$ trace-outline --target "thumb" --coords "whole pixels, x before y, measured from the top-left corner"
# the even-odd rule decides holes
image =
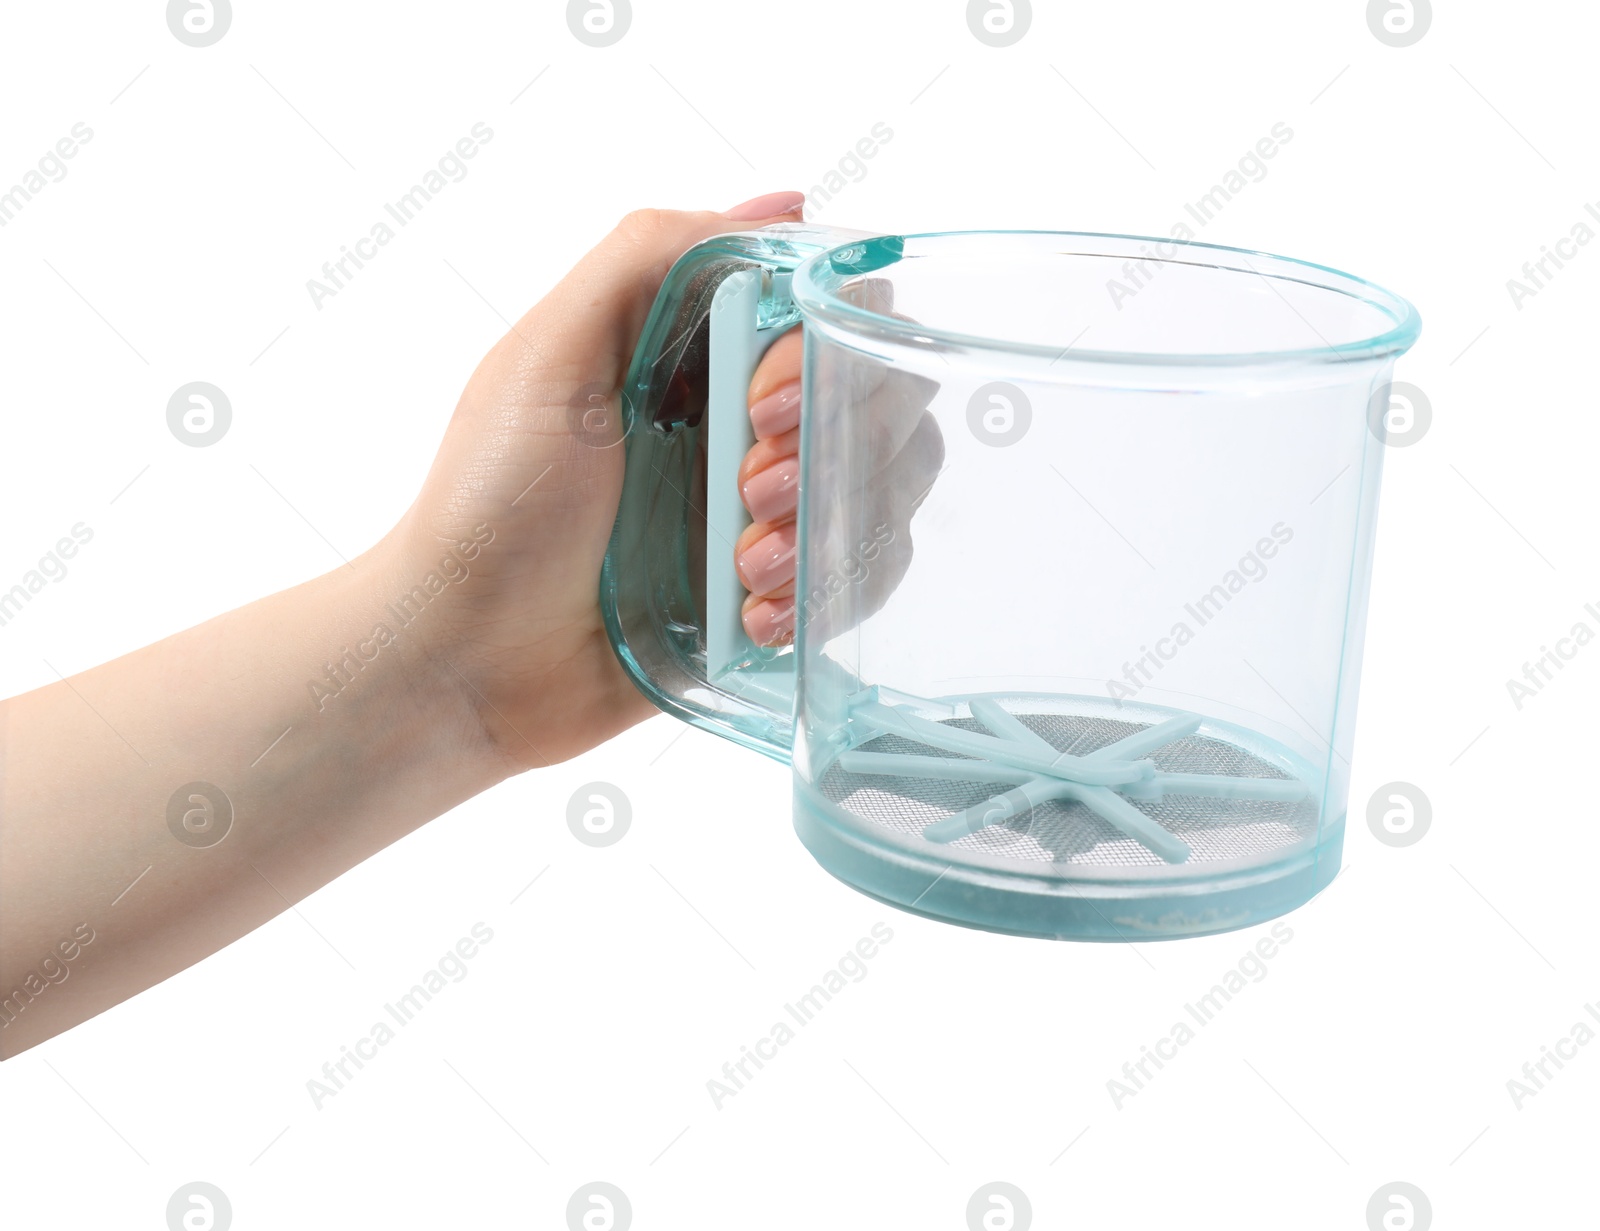
[[[718,234],[799,219],[804,194],[787,192],[764,196],[724,212],[643,210],[628,215],[490,350],[467,384],[411,519],[428,541],[462,539],[461,529],[485,519],[506,527],[502,569],[537,556],[546,608],[559,607],[562,596],[587,611],[593,607],[600,559],[610,532],[622,484],[623,450],[581,442],[572,429],[573,396],[589,385],[613,392],[620,388],[646,318],[669,268],[690,246]],[[492,570],[486,561],[476,568],[482,584]],[[538,524],[539,534],[519,536],[515,531]]]

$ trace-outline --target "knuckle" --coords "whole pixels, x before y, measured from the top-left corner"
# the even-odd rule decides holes
[[[631,211],[622,218],[616,229],[619,234],[635,240],[649,240],[660,236],[668,229],[670,216],[668,211],[651,208],[644,208]]]

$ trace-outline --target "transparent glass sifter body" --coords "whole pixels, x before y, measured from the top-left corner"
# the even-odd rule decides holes
[[[664,285],[624,388],[628,479],[602,582],[602,604],[619,658],[661,708],[793,765],[793,820],[802,842],[828,871],[882,901],[950,922],[1036,936],[1107,940],[1185,936],[1242,927],[1301,905],[1339,870],[1390,376],[1420,326],[1407,302],[1353,276],[1285,258],[1201,244],[1061,232],[982,232],[873,237],[795,225],[710,240],[684,256]],[[796,323],[805,327],[794,647],[766,651],[743,636],[731,546],[747,523],[734,478],[750,437],[745,390],[764,347]]]

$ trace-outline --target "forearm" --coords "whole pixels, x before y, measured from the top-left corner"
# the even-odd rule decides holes
[[[411,612],[394,604],[417,580],[396,552],[381,547],[340,569],[0,706],[0,1057],[14,1054],[181,970],[255,928],[374,852],[504,776],[508,769],[486,740],[472,692],[429,625],[430,611]]]
[[[616,661],[598,604],[601,564],[623,481],[624,450],[573,431],[574,408],[593,407],[595,391],[620,412],[625,365],[660,280],[679,254],[710,235],[794,216],[800,194],[777,194],[722,214],[643,211],[630,215],[488,353],[467,384],[419,497],[384,542],[347,567],[0,706],[0,1057],[15,1054],[216,952],[407,832],[508,775],[577,756],[654,712]]]

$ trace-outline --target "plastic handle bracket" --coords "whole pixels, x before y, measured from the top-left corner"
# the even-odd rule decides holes
[[[774,290],[786,296],[789,274],[750,269],[730,274],[716,290],[710,312],[707,412],[706,609],[704,614],[707,680],[715,683],[734,669],[748,670],[756,660],[773,657],[757,648],[742,629],[741,610],[745,592],[734,565],[735,543],[752,520],[743,504],[736,477],[744,455],[756,441],[748,411],[748,387],[762,356],[784,331],[781,327],[760,328],[758,316],[761,302]]]

